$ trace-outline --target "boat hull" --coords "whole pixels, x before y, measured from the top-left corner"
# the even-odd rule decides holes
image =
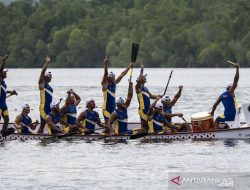
[[[172,134],[149,134],[145,136],[138,138],[139,139],[143,142],[145,142],[155,140],[185,140],[189,139],[196,140],[207,140],[228,139],[250,139],[250,126],[244,125],[246,127],[231,129],[227,129],[215,131],[201,132],[188,132]],[[127,140],[131,139],[131,135],[123,135],[105,136],[97,134],[92,134],[94,135],[74,135],[62,138],[62,139],[69,140],[81,140],[88,141],[105,140],[109,141],[122,140]],[[3,138],[0,134],[0,140],[40,140],[48,138],[53,137],[53,136],[45,134],[31,134],[23,135],[15,133]]]

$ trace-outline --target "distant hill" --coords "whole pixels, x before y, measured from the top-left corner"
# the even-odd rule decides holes
[[[10,52],[9,67],[40,67],[46,55],[50,55],[53,61],[53,67],[102,67],[104,57],[107,53],[111,59],[111,67],[125,67],[130,60],[131,43],[136,42],[140,44],[138,62],[143,64],[147,67],[228,67],[226,60],[238,61],[242,66],[250,67],[250,5],[249,0],[151,0],[44,0],[37,1],[29,0],[13,1],[9,0],[0,0],[0,55]]]

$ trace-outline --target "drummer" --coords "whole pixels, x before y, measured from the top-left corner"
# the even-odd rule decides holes
[[[235,90],[237,87],[238,82],[239,78],[239,69],[240,65],[235,63],[236,73],[234,77],[234,81],[232,82],[228,82],[225,87],[225,92],[222,93],[216,101],[212,108],[211,115],[214,115],[214,112],[221,101],[224,107],[224,114],[221,115],[216,118],[215,123],[215,128],[218,129],[219,129],[219,123],[229,121],[234,121],[235,117],[236,114],[238,109],[238,105],[235,94]]]
[[[179,86],[179,89],[177,93],[171,101],[170,96],[166,95],[163,96],[161,101],[163,105],[163,111],[164,115],[168,122],[169,123],[173,124],[177,129],[180,132],[184,132],[191,131],[191,129],[188,123],[172,123],[172,118],[177,116],[182,118],[183,116],[183,114],[181,113],[173,113],[172,110],[173,107],[176,103],[180,97],[181,95],[182,89],[183,91],[183,85]]]

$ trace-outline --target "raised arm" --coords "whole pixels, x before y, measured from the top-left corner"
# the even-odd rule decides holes
[[[113,112],[110,116],[110,118],[108,122],[108,126],[107,126],[110,131],[111,131],[111,135],[112,133],[115,134],[115,133],[113,129],[112,124],[117,118],[117,116],[116,112]]]
[[[8,55],[5,55],[0,66],[0,83],[2,80],[2,76],[3,72],[6,62],[7,58],[8,60]]]
[[[104,73],[101,84],[102,86],[103,91],[105,91],[107,88],[107,83],[108,71],[108,67],[109,59],[107,55],[104,60]]]
[[[81,99],[79,95],[71,89],[71,93],[74,95],[76,100],[75,104],[76,106],[79,105],[80,101],[81,103]]]
[[[179,85],[179,90],[172,100],[171,102],[171,106],[174,106],[175,104],[178,100],[180,98],[183,87],[182,84],[180,87]]]
[[[127,97],[125,104],[127,108],[128,108],[131,102],[133,95],[133,84],[130,80],[129,85]]]
[[[38,83],[40,91],[41,90],[43,89],[45,84],[44,79],[45,73],[48,67],[48,65],[50,62],[50,58],[48,55],[45,60],[45,62],[42,69],[39,79]]]
[[[141,92],[142,92],[142,88],[143,74],[144,65],[141,65],[140,74],[136,82],[137,82],[135,86],[136,92],[137,94]]]
[[[133,63],[130,63],[126,69],[116,78],[115,83],[118,84],[125,75],[126,75],[129,70],[133,65]]]
[[[217,107],[221,101],[221,95],[216,101],[213,106],[212,109],[213,110],[209,113],[213,116],[215,111]]]
[[[236,75],[235,73],[233,84],[230,90],[230,93],[233,93],[234,96],[234,92],[237,86],[239,78],[239,69],[240,65],[239,64],[235,64],[236,70]]]
[[[159,96],[157,96],[153,103],[150,105],[149,110],[147,115],[148,117],[148,121],[152,120],[153,112],[153,110],[156,104],[161,97]]]

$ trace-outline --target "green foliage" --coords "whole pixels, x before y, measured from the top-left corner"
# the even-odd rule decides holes
[[[110,55],[112,67],[125,67],[130,60],[131,42],[136,42],[140,44],[138,62],[143,64],[147,67],[225,67],[229,65],[224,61],[228,59],[239,62],[244,67],[250,66],[250,4],[248,0],[166,0],[80,0],[15,0],[6,4],[0,3],[0,56],[10,51],[10,58],[9,63],[10,67],[40,67],[46,55],[51,55],[54,67],[102,67],[105,54]]]

